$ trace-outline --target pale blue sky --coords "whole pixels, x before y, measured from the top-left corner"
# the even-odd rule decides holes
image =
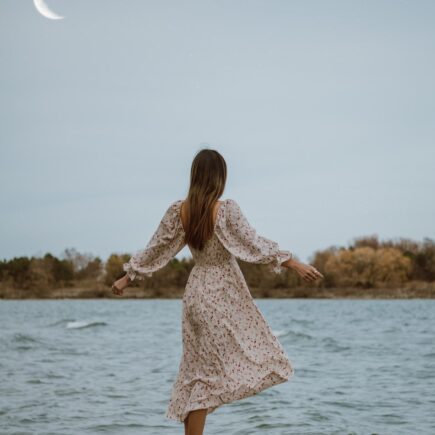
[[[134,252],[146,245],[170,202],[186,196],[192,157],[204,145],[218,149],[227,161],[229,173],[224,198],[236,199],[257,231],[295,253],[304,262],[317,250],[333,245],[348,245],[354,237],[376,234],[382,239],[435,237],[435,1],[183,1],[45,0],[51,9],[67,18],[55,21],[44,18],[36,11],[31,0],[3,0],[0,4],[0,147],[1,217],[0,258],[61,253],[67,247],[101,256],[104,261],[110,253]],[[186,247],[178,256],[190,255]]]

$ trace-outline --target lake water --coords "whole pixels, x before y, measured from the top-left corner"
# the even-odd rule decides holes
[[[0,434],[62,435],[103,434],[131,435],[148,434],[184,434],[183,424],[168,420],[164,416],[181,355],[181,300],[118,300],[0,301]],[[295,374],[289,381],[266,390],[255,396],[224,405],[207,417],[205,434],[268,434],[272,435],[323,434],[435,434],[435,300],[363,300],[255,299],[256,303],[283,345],[295,368]]]

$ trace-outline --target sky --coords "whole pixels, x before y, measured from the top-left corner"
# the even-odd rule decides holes
[[[316,250],[349,245],[355,238],[375,234],[382,240],[406,237],[420,242],[425,237],[435,238],[435,1],[297,1],[257,0],[185,1],[46,0],[48,7],[65,19],[51,20],[39,14],[31,0],[1,0],[0,5],[0,259],[51,254],[58,256],[67,248],[98,256],[104,261],[113,253],[132,253],[145,247],[171,201],[187,197],[191,162],[196,152],[205,146],[220,151],[228,165],[228,179],[222,199],[234,198],[259,234],[274,240],[302,261],[309,262]],[[187,246],[176,257],[191,256]]]

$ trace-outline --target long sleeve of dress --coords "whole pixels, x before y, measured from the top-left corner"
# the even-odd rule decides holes
[[[226,199],[225,216],[216,228],[217,235],[222,243],[228,251],[241,260],[248,262],[260,264],[267,264],[270,271],[279,274],[286,268],[280,264],[294,256],[290,251],[280,249],[278,243],[260,235],[256,231],[250,224],[236,201],[232,199]]]
[[[128,262],[123,264],[123,269],[131,280],[138,279],[143,279],[146,277],[151,277],[154,272],[164,267],[185,245],[183,232],[178,217],[178,201],[174,201],[167,209],[154,233],[145,248],[137,251]]]

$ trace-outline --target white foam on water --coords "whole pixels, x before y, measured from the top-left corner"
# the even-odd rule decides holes
[[[287,331],[285,330],[272,330],[273,334],[277,337],[279,337],[285,335],[286,335]]]
[[[66,323],[66,328],[71,329],[78,329],[102,325],[106,325],[106,323],[105,322],[97,321],[71,321]]]

